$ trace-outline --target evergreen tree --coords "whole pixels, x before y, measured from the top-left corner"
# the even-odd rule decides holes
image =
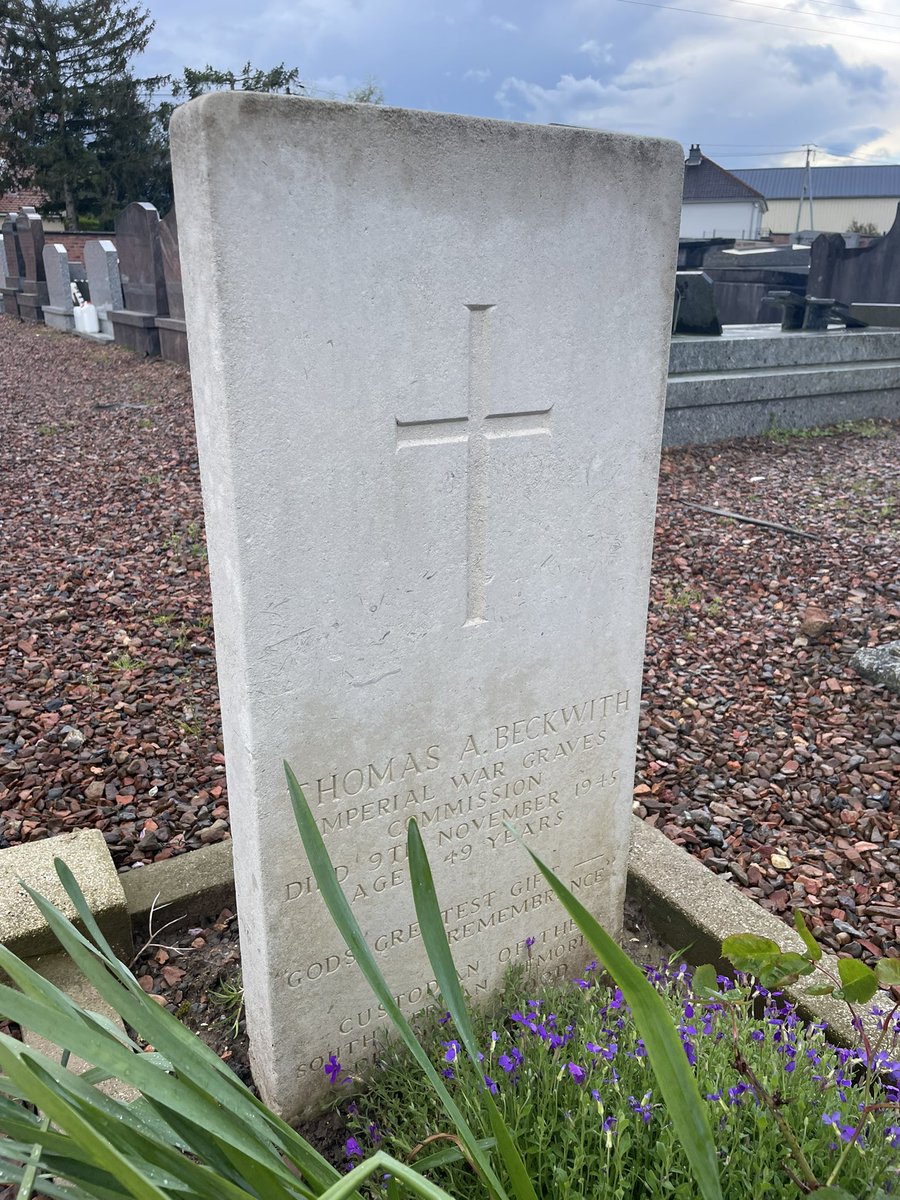
[[[129,72],[129,62],[145,48],[154,25],[147,9],[118,0],[0,0],[0,191],[30,182],[48,194],[47,211],[64,211],[66,228],[77,229],[79,212],[107,215],[131,199],[142,175],[159,180],[161,144],[149,103],[148,89],[158,85],[159,80],[135,80]]]

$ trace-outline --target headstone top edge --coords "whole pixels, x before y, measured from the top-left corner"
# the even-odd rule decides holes
[[[204,94],[179,107],[171,117],[170,128],[173,137],[191,136],[197,125],[209,127],[210,132],[224,123],[241,127],[249,120],[269,117],[307,117],[306,124],[332,125],[337,122],[362,128],[380,125],[386,129],[405,125],[409,131],[438,132],[441,128],[476,131],[487,135],[544,141],[548,144],[580,142],[615,146],[624,153],[632,154],[639,148],[643,154],[651,153],[661,160],[671,157],[683,165],[684,151],[682,144],[673,138],[575,126],[540,124],[461,114],[384,105],[363,104],[252,92],[225,91]]]

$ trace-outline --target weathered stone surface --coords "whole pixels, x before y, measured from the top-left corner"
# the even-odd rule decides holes
[[[124,893],[103,835],[97,830],[85,830],[19,845],[0,851],[0,941],[23,957],[55,952],[60,947],[39,910],[22,886],[23,882],[55,904],[72,920],[76,911],[65,893],[54,867],[54,858],[61,858],[72,871],[95,917],[114,947],[127,951],[130,946],[130,923]]]
[[[717,312],[713,283],[710,277],[702,270],[679,270],[676,275],[676,291],[674,332],[678,334],[693,335],[719,336],[722,332],[722,326]]]
[[[2,222],[2,230],[5,270],[8,287],[18,287],[20,279],[24,276],[25,266],[17,233],[15,219],[10,215]]]
[[[73,302],[72,297],[70,267],[66,248],[62,244],[53,243],[44,246],[42,254],[50,304],[43,307],[45,323],[54,328],[70,331],[74,329]]]
[[[145,202],[137,202],[129,205],[118,217],[115,224],[115,245],[118,251],[120,276],[126,310],[165,316],[168,312],[161,247],[159,215],[154,206]]]
[[[110,310],[124,309],[124,302],[118,262],[118,253],[113,242],[105,239],[97,239],[85,243],[84,260],[91,300],[97,311],[101,334],[112,336],[113,330],[109,316]]]
[[[403,1010],[428,1004],[429,972],[415,918],[405,860],[406,821],[419,817],[463,986],[477,996],[499,983],[507,964],[529,953],[546,979],[582,963],[588,952],[503,822],[510,820],[612,930],[620,926],[682,169],[680,146],[659,140],[237,93],[205,97],[175,112],[172,135],[183,274],[213,590],[247,1010],[255,1074],[266,1100],[288,1114],[313,1104],[325,1085],[322,1067],[331,1051],[347,1064],[369,1055],[386,1024],[318,898],[296,832],[281,767],[285,757],[298,773],[353,907]],[[250,204],[254,236],[235,237],[233,220]]]
[[[23,278],[27,281],[44,281],[45,277],[43,260],[44,232],[40,216],[32,207],[21,208],[16,217],[16,230],[23,261]],[[27,287],[26,290],[33,291],[33,287]]]
[[[892,641],[876,647],[861,647],[850,660],[851,667],[868,680],[883,685],[893,692],[900,693],[900,641]]]

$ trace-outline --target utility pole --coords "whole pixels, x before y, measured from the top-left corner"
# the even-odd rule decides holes
[[[811,165],[817,145],[808,143],[805,147],[806,153],[806,158],[803,183],[801,189],[798,207],[795,231],[795,241],[800,233],[804,200],[808,200],[809,210],[809,230],[814,231],[814,220]]]

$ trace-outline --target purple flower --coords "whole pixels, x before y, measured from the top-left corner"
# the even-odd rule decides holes
[[[615,1130],[617,1121],[616,1116],[608,1116],[604,1121],[602,1127],[602,1132],[611,1132]]]
[[[531,949],[535,943],[535,938],[530,936],[525,939],[525,944],[527,949]]]
[[[503,1054],[498,1059],[498,1063],[505,1072],[510,1073],[516,1069],[516,1065],[512,1059],[507,1055]]]
[[[580,1085],[583,1084],[586,1077],[586,1074],[583,1068],[574,1062],[570,1062],[567,1069],[575,1082]]]
[[[375,1122],[370,1122],[368,1126],[368,1132],[373,1145],[378,1145],[382,1140],[380,1132]]]
[[[341,1064],[332,1052],[328,1061],[324,1066],[324,1072],[329,1078],[331,1084],[337,1084],[342,1068]]]
[[[890,1142],[891,1146],[895,1149],[900,1148],[900,1126],[890,1126],[886,1131],[886,1136]]]
[[[448,1063],[455,1061],[456,1058],[460,1049],[460,1043],[455,1039],[450,1041],[441,1043],[446,1049],[444,1057]]]
[[[496,1082],[492,1080],[490,1076],[484,1074],[484,1082],[487,1089],[493,1094],[497,1094],[498,1088]]]
[[[451,1019],[451,1015],[449,1011],[439,1018],[439,1024],[443,1025],[447,1023]]]
[[[355,1138],[351,1137],[347,1139],[345,1146],[345,1152],[348,1158],[358,1157],[363,1158],[363,1152]]]

